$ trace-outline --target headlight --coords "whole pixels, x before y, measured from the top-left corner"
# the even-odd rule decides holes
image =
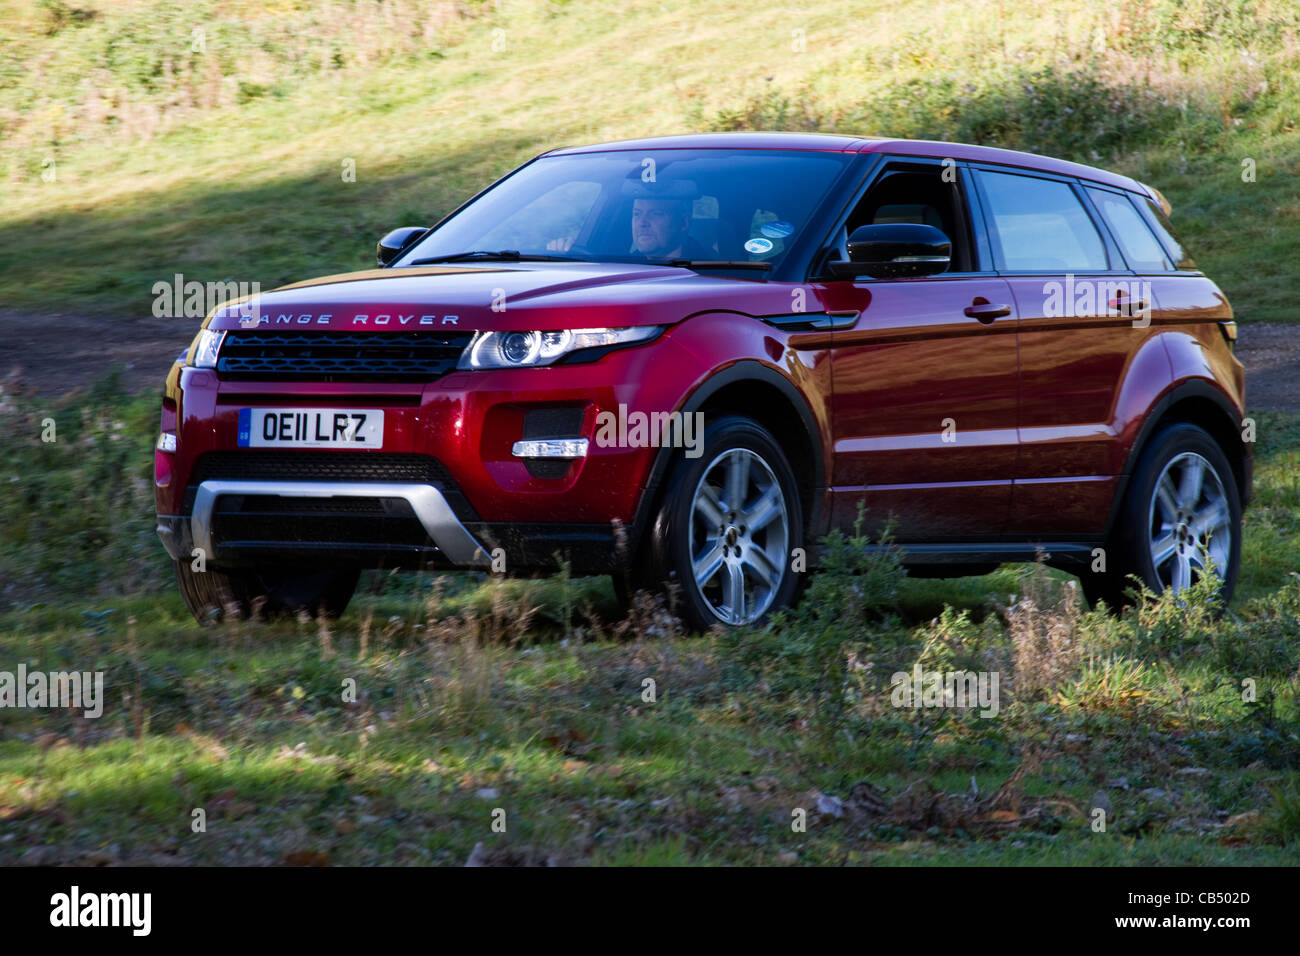
[[[193,351],[193,366],[200,368],[215,368],[220,348],[226,332],[207,329],[202,329],[196,339]]]
[[[641,326],[623,328],[549,331],[477,332],[457,364],[462,369],[508,368],[549,365],[566,356],[587,350],[598,349],[603,350],[648,340],[660,331],[660,326]]]

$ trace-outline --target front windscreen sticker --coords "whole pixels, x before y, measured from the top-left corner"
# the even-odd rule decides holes
[[[788,237],[793,233],[794,229],[793,225],[789,222],[785,221],[774,221],[760,225],[760,231],[762,235],[772,239],[782,239]]]
[[[744,249],[749,253],[756,255],[763,254],[769,252],[773,249],[773,244],[769,239],[755,237],[749,240],[744,245]]]

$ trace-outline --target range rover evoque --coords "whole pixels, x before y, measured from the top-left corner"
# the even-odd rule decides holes
[[[1213,573],[1229,597],[1239,569],[1242,509],[1251,492],[1251,446],[1242,440],[1243,369],[1232,353],[1237,329],[1224,294],[1197,269],[1170,228],[1168,204],[1154,188],[1100,169],[1012,151],[944,143],[794,134],[703,134],[550,150],[508,174],[431,227],[398,228],[378,243],[378,268],[301,282],[216,308],[166,379],[156,457],[157,530],[175,563],[181,593],[199,621],[275,607],[341,613],[364,567],[426,567],[541,572],[566,559],[575,574],[613,574],[620,590],[676,584],[680,612],[692,627],[750,624],[795,598],[799,562],[832,527],[851,528],[863,505],[870,532],[888,526],[914,575],[972,574],[1036,556],[1079,575],[1088,599],[1119,603],[1132,574],[1159,592]]]

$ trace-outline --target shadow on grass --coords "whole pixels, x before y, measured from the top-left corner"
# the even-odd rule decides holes
[[[263,290],[320,275],[374,267],[374,245],[384,233],[399,225],[431,225],[525,157],[554,145],[519,136],[489,145],[428,158],[415,169],[391,167],[362,169],[354,182],[344,182],[333,157],[323,162],[319,174],[259,182],[217,181],[165,191],[135,193],[122,202],[80,210],[44,214],[0,222],[0,246],[8,251],[0,262],[0,297],[9,307],[23,306],[47,313],[88,305],[120,317],[151,314],[154,282],[171,282],[175,272],[202,281],[260,282]]]

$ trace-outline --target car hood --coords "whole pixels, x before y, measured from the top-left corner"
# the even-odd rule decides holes
[[[671,324],[704,311],[724,311],[763,315],[790,313],[791,285],[757,279],[736,279],[696,273],[683,268],[638,264],[565,262],[455,265],[371,270],[329,276],[286,286],[229,303],[211,313],[205,325],[215,329],[248,328],[253,320],[261,328],[354,331],[457,330],[548,330]]]

